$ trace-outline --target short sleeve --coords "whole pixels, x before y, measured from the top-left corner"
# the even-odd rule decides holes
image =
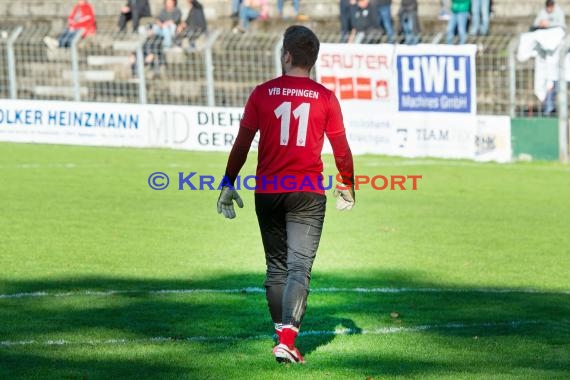
[[[259,123],[258,106],[257,101],[258,87],[256,87],[251,94],[246,104],[243,117],[241,121],[240,126],[246,128],[256,131],[259,130]]]
[[[345,133],[342,112],[339,102],[335,94],[332,91],[330,94],[328,111],[327,122],[325,132],[328,138],[341,135]]]

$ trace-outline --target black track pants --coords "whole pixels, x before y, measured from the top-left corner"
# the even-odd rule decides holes
[[[311,272],[322,231],[326,206],[326,196],[308,192],[297,192],[293,193],[267,194],[255,194],[256,211],[265,252],[267,269],[265,285],[268,304],[272,319],[275,323],[292,324],[299,327],[305,313]]]

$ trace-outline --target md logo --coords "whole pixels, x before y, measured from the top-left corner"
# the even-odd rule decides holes
[[[448,55],[399,55],[396,59],[396,64],[398,76],[398,87],[399,111],[450,112],[471,113],[472,90],[471,83],[471,72],[472,68],[470,56]]]

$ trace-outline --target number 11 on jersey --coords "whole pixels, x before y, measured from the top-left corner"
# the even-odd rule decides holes
[[[310,103],[301,103],[298,107],[294,109],[292,113],[295,119],[299,119],[299,122],[296,141],[296,146],[305,146],[307,133],[309,115],[310,107]],[[291,102],[282,102],[274,111],[275,116],[279,119],[281,119],[280,140],[280,145],[284,146],[288,145],[291,119]]]

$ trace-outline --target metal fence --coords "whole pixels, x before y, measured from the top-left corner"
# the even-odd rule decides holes
[[[83,101],[226,106],[243,106],[254,86],[275,76],[279,71],[279,46],[281,34],[255,33],[235,34],[230,31],[212,31],[207,35],[191,36],[180,41],[180,46],[164,49],[138,34],[99,33],[85,39],[78,39],[68,48],[55,47],[47,25],[33,28],[14,27],[0,31],[0,97],[26,99],[77,100]],[[476,59],[477,97],[477,113],[518,116],[542,116],[542,105],[533,94],[533,61],[522,64],[514,60],[517,38],[512,35],[496,35],[467,41],[479,45]],[[322,42],[340,42],[339,33],[318,34]],[[442,43],[444,39],[442,34],[422,36],[422,42]],[[385,42],[385,36],[372,34],[366,42],[371,43]]]

